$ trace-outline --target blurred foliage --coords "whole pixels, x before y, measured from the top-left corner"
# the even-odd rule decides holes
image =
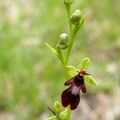
[[[0,3],[0,111],[10,112],[19,120],[36,120],[43,112],[48,111],[46,106],[52,106],[54,101],[60,99],[60,95],[63,88],[63,83],[65,79],[64,73],[62,68],[57,60],[48,50],[44,44],[46,41],[54,46],[57,43],[59,34],[62,32],[68,31],[67,14],[64,8],[63,0],[46,0],[42,1],[36,0],[1,0]],[[120,76],[119,74],[120,70],[118,67],[120,64],[120,29],[119,25],[120,17],[120,10],[119,8],[120,4],[119,0],[114,1],[110,0],[101,1],[93,0],[76,0],[73,6],[73,10],[77,7],[82,11],[85,18],[85,23],[82,28],[77,35],[70,62],[70,65],[78,65],[81,59],[87,56],[91,59],[91,65],[88,71],[92,71],[91,75],[95,77],[99,84],[98,86],[93,88],[89,88],[88,94],[92,93],[95,94],[103,90],[106,94],[111,95],[116,91],[117,86],[119,87],[120,80]]]

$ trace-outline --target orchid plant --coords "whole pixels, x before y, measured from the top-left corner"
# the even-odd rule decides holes
[[[84,58],[77,67],[77,68],[71,65],[69,65],[69,60],[70,56],[74,41],[75,41],[75,37],[78,31],[82,26],[84,22],[84,18],[80,10],[75,10],[72,14],[71,11],[71,6],[73,2],[73,0],[64,0],[65,7],[68,14],[69,26],[70,31],[69,36],[67,33],[63,33],[60,35],[58,43],[55,48],[51,47],[48,43],[45,43],[46,45],[53,54],[60,60],[62,65],[63,65],[64,70],[67,81],[63,84],[66,86],[70,86],[67,89],[62,92],[61,97],[61,102],[57,101],[54,104],[54,110],[52,110],[49,108],[53,113],[54,115],[45,120],[68,120],[70,119],[71,111],[76,109],[80,101],[80,91],[82,91],[84,93],[88,92],[85,84],[92,86],[92,85],[96,85],[96,81],[95,80],[90,74],[86,72],[88,67],[89,67],[90,61],[90,59],[88,58]],[[62,106],[65,107],[66,107],[66,109],[62,111]],[[62,54],[65,52],[67,54]]]

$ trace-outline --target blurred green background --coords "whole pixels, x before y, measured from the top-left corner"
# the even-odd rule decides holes
[[[52,107],[55,100],[60,100],[60,95],[64,88],[63,84],[66,79],[61,65],[57,58],[47,49],[44,43],[47,42],[53,46],[57,44],[58,39],[60,32],[69,32],[67,14],[62,0],[0,0],[0,120],[43,120],[51,114],[47,107],[48,106]],[[71,120],[120,120],[120,51],[120,0],[106,0],[102,1],[98,0],[75,0],[75,1],[72,7],[73,12],[77,8],[81,10],[85,18],[85,23],[78,33],[75,42],[70,59],[70,65],[77,66],[84,57],[89,57],[91,60],[91,65],[88,70],[94,77],[99,84],[95,87],[88,87],[88,91],[86,95],[81,94],[81,102],[77,110],[72,113]]]

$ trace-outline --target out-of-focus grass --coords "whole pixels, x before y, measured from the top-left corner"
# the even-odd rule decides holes
[[[63,88],[63,83],[65,79],[64,73],[59,61],[51,54],[45,46],[44,43],[47,42],[54,46],[56,45],[58,39],[59,33],[67,31],[68,33],[68,28],[67,15],[62,1],[56,0],[46,0],[42,1],[36,0],[1,0],[0,3],[0,108],[1,112],[10,113],[19,120],[36,120],[43,112],[47,111],[47,105],[52,106],[54,101],[60,99],[60,95]],[[82,10],[85,17],[85,24],[79,32],[76,38],[75,44],[71,54],[70,64],[75,65],[79,64],[81,59],[87,56],[91,59],[91,65],[89,69],[90,73],[95,77],[99,84],[96,88],[89,88],[90,93],[96,94],[100,91],[102,91],[109,95],[113,94],[116,89],[116,81],[120,79],[119,74],[120,71],[118,67],[120,64],[120,36],[119,38],[120,30],[119,23],[120,19],[119,0],[114,1],[108,0],[104,1],[88,0],[76,0],[73,6],[73,9],[77,7]]]

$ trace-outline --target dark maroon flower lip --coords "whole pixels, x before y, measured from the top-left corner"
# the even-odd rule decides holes
[[[64,107],[67,107],[69,104],[71,109],[72,110],[76,109],[78,104],[79,104],[80,99],[80,95],[78,94],[73,94],[72,91],[72,87],[70,87],[64,91],[63,92],[61,96],[62,104]]]
[[[80,91],[81,89],[83,93],[86,93],[87,90],[85,86],[84,79],[83,75],[79,74],[78,74],[74,76],[69,80],[68,80],[63,84],[66,86],[70,86],[68,88],[63,91],[61,97],[62,105],[65,107],[67,107],[69,104],[71,109],[72,110],[76,109],[80,101]]]

